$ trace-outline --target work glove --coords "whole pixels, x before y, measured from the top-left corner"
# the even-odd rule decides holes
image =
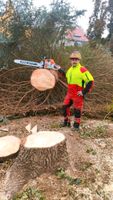
[[[83,95],[82,91],[78,91],[77,94],[79,96],[83,96]]]
[[[54,67],[57,71],[58,70],[62,68],[58,65],[56,64],[55,63]]]

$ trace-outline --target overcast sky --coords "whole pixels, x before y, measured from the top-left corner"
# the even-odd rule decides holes
[[[86,33],[87,27],[88,29],[89,17],[92,15],[93,11],[93,4],[92,0],[68,0],[65,2],[69,2],[70,3],[72,7],[78,10],[83,10],[81,9],[87,10],[86,14],[84,16],[80,17],[80,19],[78,21],[78,25],[82,27]],[[52,0],[33,0],[34,4],[34,5],[38,7],[43,5],[49,7],[50,3],[54,1]]]

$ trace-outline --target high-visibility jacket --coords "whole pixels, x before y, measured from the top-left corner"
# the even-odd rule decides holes
[[[85,88],[88,82],[92,81],[93,83],[94,79],[93,76],[91,74],[85,67],[81,66],[81,65],[79,62],[75,67],[71,66],[66,73],[67,82],[70,86],[70,84],[82,87],[83,88]]]

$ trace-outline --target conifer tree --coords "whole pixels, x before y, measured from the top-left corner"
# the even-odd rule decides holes
[[[98,0],[94,0],[94,9],[93,14],[90,18],[89,23],[89,27],[87,33],[90,39],[92,39],[98,41],[98,42],[101,41],[102,35],[104,32],[106,25],[107,9],[107,3],[106,1]]]

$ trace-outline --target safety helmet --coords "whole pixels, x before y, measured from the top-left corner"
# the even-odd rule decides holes
[[[79,51],[75,51],[71,53],[70,58],[70,59],[75,58],[79,58],[77,59],[81,60],[81,55]]]

